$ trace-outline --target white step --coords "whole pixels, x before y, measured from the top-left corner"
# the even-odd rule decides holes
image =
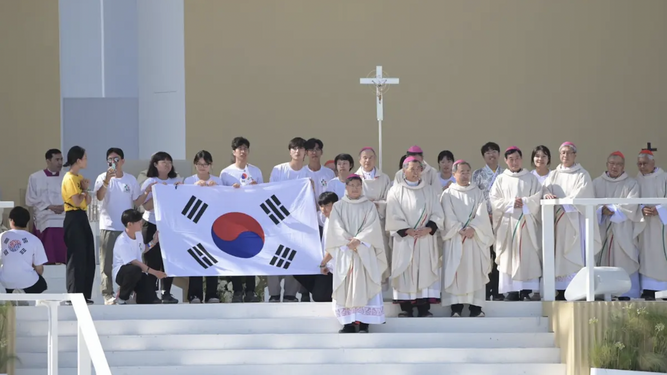
[[[249,348],[258,349],[280,349],[371,348],[502,348],[506,347],[517,348],[554,348],[554,333],[525,333],[382,333],[362,335],[344,335],[336,333],[312,334],[292,334],[288,335],[274,334],[249,334],[223,335],[207,334],[195,335],[191,334],[175,335],[129,335],[101,336],[100,340],[104,349],[108,352],[138,350],[174,350],[186,348],[190,350],[241,349]],[[36,336],[32,337],[18,337],[16,341],[16,351],[20,353],[47,353],[47,344],[45,336]],[[59,350],[65,352],[77,350],[77,336],[61,336],[59,340]]]
[[[474,363],[440,364],[416,364],[412,363],[400,364],[388,364],[366,363],[364,364],[325,364],[277,365],[260,365],[250,364],[221,366],[217,365],[201,366],[174,366],[112,367],[111,370],[114,375],[144,375],[148,374],[173,375],[193,374],[200,375],[218,375],[222,374],[237,375],[241,374],[268,375],[288,374],[293,375],[366,375],[370,374],[387,375],[422,375],[426,374],[451,375],[565,375],[565,364],[478,364]],[[44,369],[17,369],[16,375],[42,375],[46,373]],[[77,375],[76,368],[61,368],[58,375]]]
[[[341,326],[335,318],[304,318],[294,319],[286,318],[268,319],[264,318],[250,319],[180,320],[166,320],[152,319],[148,316],[140,320],[96,320],[95,324],[99,335],[209,334],[213,333],[236,334],[253,334],[280,333],[284,334],[305,333],[336,333]],[[451,333],[483,332],[488,333],[517,332],[547,332],[549,319],[528,317],[516,318],[485,318],[386,318],[387,324],[371,326],[371,332],[397,332],[430,333],[434,332]],[[16,336],[46,336],[48,323],[44,321],[17,321]],[[59,321],[59,335],[72,336],[76,334],[77,321]]]

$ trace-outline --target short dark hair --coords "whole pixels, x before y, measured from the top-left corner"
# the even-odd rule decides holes
[[[337,168],[338,161],[348,161],[350,165],[350,169],[352,169],[354,166],[354,160],[351,155],[347,154],[339,154],[334,158],[334,162]]]
[[[196,154],[194,158],[193,164],[197,164],[197,163],[200,159],[204,159],[206,163],[211,164],[213,163],[212,155],[208,151],[204,150],[202,150],[197,153]]]
[[[121,221],[124,227],[127,227],[129,223],[130,224],[136,223],[142,220],[142,213],[135,209],[127,209],[122,213],[121,217]]]
[[[323,146],[323,142],[319,139],[315,138],[309,138],[305,143],[305,149],[308,150],[312,150],[319,146],[320,150],[323,150],[324,144]]]
[[[507,150],[506,150],[504,154],[504,158],[506,159],[511,155],[515,153],[518,153],[521,158],[523,157],[522,152],[520,149],[516,148],[512,148]]]
[[[345,182],[346,185],[353,181],[358,180],[360,182],[362,182],[361,176],[355,175],[354,174],[349,176],[348,177]]]
[[[452,152],[448,150],[442,150],[438,155],[437,161],[438,163],[444,159],[445,159],[449,160],[453,162],[455,161],[454,156]]]
[[[45,154],[45,159],[48,160],[52,159],[55,155],[61,154],[62,156],[62,152],[58,149],[54,149],[49,149]]]
[[[231,145],[232,149],[232,150],[236,150],[238,148],[242,146],[247,146],[245,147],[250,148],[250,143],[247,138],[241,137],[235,137],[232,141]]]
[[[328,204],[337,202],[339,199],[336,193],[328,191],[320,194],[318,198],[318,205],[320,206],[324,206]]]
[[[535,155],[536,157],[537,152],[541,151],[548,157],[548,161],[547,166],[551,165],[551,160],[552,160],[550,151],[548,147],[543,145],[538,145],[540,146],[535,147],[531,155],[531,164],[533,167],[535,166],[534,161]]]
[[[78,160],[83,159],[86,153],[85,149],[79,146],[74,146],[69,149],[69,150],[67,154],[67,160],[65,164],[62,166],[66,167],[70,167],[75,164]]]
[[[403,164],[405,160],[408,156],[409,155],[404,155],[400,158],[399,165],[399,170],[402,170],[403,168]]]
[[[163,151],[159,151],[152,155],[149,166],[147,172],[147,177],[158,177],[158,173],[156,165],[159,161],[166,160],[170,160],[173,164],[173,159],[168,153]],[[168,178],[176,178],[177,174],[172,163],[172,168],[168,174]]]
[[[500,152],[500,148],[498,144],[493,142],[488,142],[481,147],[481,152],[482,156],[488,151],[496,151]]]
[[[116,153],[118,156],[119,154],[120,159],[124,159],[124,153],[122,149],[113,147],[111,148],[109,148],[106,153],[106,157],[108,158],[111,153]]]
[[[16,206],[10,211],[9,215],[9,219],[13,222],[16,227],[23,228],[27,228],[28,224],[30,220],[30,212],[25,208],[21,206]]]
[[[306,143],[305,139],[304,139],[300,137],[296,137],[289,141],[288,148],[290,150],[296,148],[304,148],[305,150],[305,143]]]

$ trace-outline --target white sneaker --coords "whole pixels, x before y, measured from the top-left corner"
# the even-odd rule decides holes
[[[104,304],[107,305],[113,305],[117,304],[117,300],[116,297],[105,297],[105,301]],[[119,298],[118,300],[120,300]]]
[[[190,304],[200,304],[201,302],[202,301],[198,298],[196,297],[191,300],[190,299]]]
[[[220,303],[220,299],[216,298],[210,298],[210,299],[205,302],[207,303]]]
[[[114,301],[114,304],[119,305],[126,305],[127,303],[127,301],[125,300],[123,300],[119,298]]]

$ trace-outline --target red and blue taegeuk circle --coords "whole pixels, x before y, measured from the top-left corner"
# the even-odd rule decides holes
[[[214,222],[211,229],[212,238],[217,247],[225,253],[235,257],[248,259],[253,257],[260,253],[263,247],[265,239],[264,231],[259,223],[255,219],[245,214],[236,212],[232,212],[220,216]]]

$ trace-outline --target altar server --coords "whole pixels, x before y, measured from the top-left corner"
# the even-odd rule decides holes
[[[436,186],[441,186],[441,184],[438,171],[432,167],[424,161],[424,152],[420,147],[415,145],[409,148],[406,153],[405,157],[412,157],[421,162],[423,166],[423,170],[420,177],[424,180],[427,185]],[[394,183],[396,183],[403,178],[403,174],[402,163],[401,164],[401,169],[395,174],[394,179]]]
[[[624,269],[630,277],[632,284],[631,290],[618,299],[627,300],[640,297],[639,271],[639,259],[638,236],[645,227],[639,205],[611,204],[597,208],[597,219],[600,226],[600,232],[602,243],[602,249],[597,263],[601,266],[619,267]],[[639,198],[639,186],[636,180],[626,174],[624,170],[625,160],[624,155],[619,151],[615,151],[607,159],[607,171],[593,181],[596,198]]]
[[[504,159],[508,167],[498,176],[489,193],[489,200],[492,206],[493,226],[496,236],[495,246],[496,254],[495,262],[498,266],[499,274],[499,294],[509,293],[506,299],[513,301],[530,299],[531,290],[539,290],[540,286],[539,279],[542,275],[541,268],[541,239],[538,235],[539,231],[540,200],[542,196],[542,186],[538,179],[527,170],[522,168],[522,151],[516,147],[509,147],[504,154]]]
[[[435,235],[437,230],[443,226],[444,213],[438,201],[442,188],[439,183],[431,185],[421,177],[425,166],[418,158],[411,156],[405,159],[401,173],[395,185],[389,190],[387,199],[386,228],[392,238],[392,266],[390,280],[393,291],[394,302],[401,305],[400,317],[412,317],[415,306],[420,317],[431,317],[430,304],[440,302],[440,283],[441,263],[440,252]]]
[[[334,204],[327,228],[325,249],[334,257],[333,284],[333,297],[336,315],[340,323],[344,325],[340,333],[351,333],[356,331],[357,327],[354,323],[359,322],[359,332],[368,333],[370,324],[384,324],[385,320],[381,286],[382,276],[387,267],[386,255],[384,251],[384,241],[382,237],[379,217],[374,204],[362,195],[363,185],[360,176],[350,175],[346,181],[346,192],[342,200]]]
[[[45,153],[46,163],[46,168],[32,174],[29,178],[25,199],[26,205],[32,208],[34,221],[34,233],[43,243],[49,263],[67,263],[67,250],[64,240],[63,222],[65,218],[63,197],[61,193],[63,176],[62,170],[63,158],[61,151],[57,149],[50,149]]]

